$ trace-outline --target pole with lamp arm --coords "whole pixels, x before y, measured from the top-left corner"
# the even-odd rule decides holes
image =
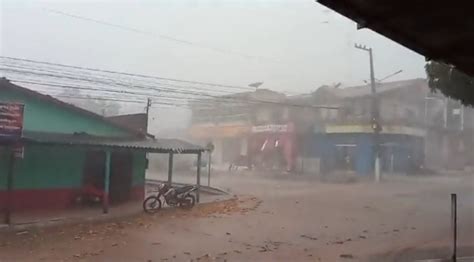
[[[355,44],[355,48],[361,50],[365,51],[369,53],[370,71],[371,96],[371,121],[373,132],[374,130],[373,136],[375,161],[374,166],[374,173],[375,181],[378,182],[380,181],[380,148],[379,135],[381,131],[381,128],[379,116],[379,110],[378,99],[376,91],[376,87],[374,71],[373,55],[372,48],[369,48],[364,45]]]

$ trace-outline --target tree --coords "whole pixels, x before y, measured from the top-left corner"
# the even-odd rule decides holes
[[[454,68],[453,66],[442,63],[432,61],[426,64],[425,69],[427,74],[428,80],[428,84],[431,90],[435,92],[439,91],[443,94],[449,97],[460,101],[462,104],[467,105],[474,106],[474,78]]]

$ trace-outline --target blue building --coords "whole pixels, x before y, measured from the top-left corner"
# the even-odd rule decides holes
[[[302,145],[302,151],[306,158],[319,159],[320,167],[320,172],[324,174],[333,172],[342,171],[354,172],[358,175],[368,175],[373,174],[375,159],[375,142],[373,133],[369,126],[347,125],[341,126],[328,126],[321,130],[308,135],[305,139],[307,142]],[[424,160],[424,146],[423,131],[418,129],[399,126],[384,127],[386,128],[378,137],[380,145],[381,163],[381,171],[388,173],[409,173],[414,172],[419,168],[423,166]]]
[[[323,105],[329,107],[309,112],[296,108],[292,114],[297,129],[301,130],[298,145],[300,158],[306,165],[304,172],[312,172],[329,173],[339,171],[353,172],[359,175],[374,174],[376,144],[372,124],[372,106],[373,96],[369,85],[342,88],[337,85],[320,87],[314,93],[292,97],[294,103],[313,105]],[[402,173],[411,173],[424,166],[425,152],[424,142],[426,130],[426,117],[425,98],[430,92],[424,79],[413,79],[378,84],[377,88],[379,120],[382,129],[378,138],[381,160],[381,172]]]

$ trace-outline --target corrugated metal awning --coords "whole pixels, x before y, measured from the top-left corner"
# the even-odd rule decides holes
[[[22,139],[23,143],[30,143],[56,145],[77,146],[81,146],[103,148],[116,148],[136,150],[140,150],[148,152],[163,153],[197,153],[205,151],[205,148],[179,139],[153,139],[151,138],[145,139],[114,137],[108,137],[94,136],[83,133],[66,134],[58,133],[28,132],[24,132]]]

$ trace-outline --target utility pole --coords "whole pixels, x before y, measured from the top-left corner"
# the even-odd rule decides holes
[[[211,142],[210,142],[206,145],[208,156],[208,161],[207,166],[208,170],[208,185],[210,188],[211,167],[212,157],[212,153],[215,147],[213,143]]]
[[[374,133],[373,139],[374,143],[375,159],[374,169],[375,181],[378,182],[380,181],[380,149],[379,134],[381,130],[379,115],[379,108],[378,99],[376,91],[376,87],[374,71],[373,55],[372,48],[368,48],[364,45],[355,44],[355,48],[365,51],[369,53],[370,68],[371,94],[372,101],[371,108],[371,122]]]
[[[150,108],[152,104],[152,102],[151,98],[147,98],[146,113],[146,121],[145,132],[148,132],[148,126],[149,118],[149,114]]]

